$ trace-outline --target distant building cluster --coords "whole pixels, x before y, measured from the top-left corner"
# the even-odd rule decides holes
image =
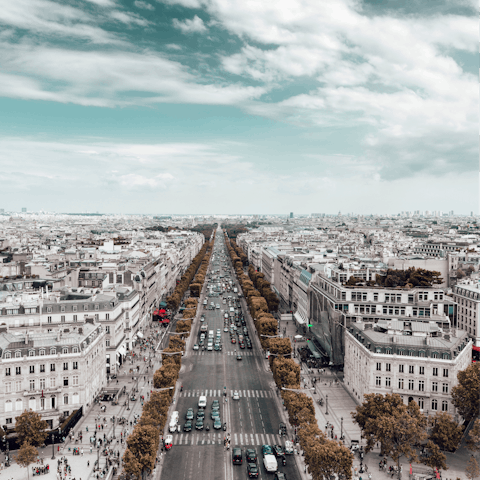
[[[144,230],[153,224],[152,218],[134,217],[88,217],[43,215],[32,220],[20,217],[8,218],[0,224],[0,371],[2,381],[0,391],[0,425],[14,425],[15,418],[27,408],[40,412],[51,428],[56,428],[61,420],[80,407],[89,405],[107,385],[107,376],[115,375],[121,370],[128,352],[143,336],[142,331],[151,317],[152,311],[173,292],[177,282],[205,242],[203,234],[178,230],[167,233]]]

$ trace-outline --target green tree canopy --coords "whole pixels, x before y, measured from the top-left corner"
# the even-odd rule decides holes
[[[461,440],[463,432],[462,428],[455,422],[451,415],[445,412],[439,412],[431,419],[433,426],[429,438],[431,440],[442,450],[452,452],[457,449]]]
[[[467,422],[479,416],[480,412],[480,363],[476,362],[469,365],[466,369],[459,372],[457,376],[458,380],[458,384],[452,388],[452,402],[458,412],[464,419]]]

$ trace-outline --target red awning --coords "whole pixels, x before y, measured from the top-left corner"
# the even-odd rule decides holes
[[[166,312],[166,310],[165,309],[162,309],[158,310],[158,313],[161,314],[165,314]]]
[[[480,351],[480,347],[474,346],[472,346],[472,349],[476,351]]]
[[[166,318],[162,320],[162,323],[168,323],[171,321],[167,318]]]

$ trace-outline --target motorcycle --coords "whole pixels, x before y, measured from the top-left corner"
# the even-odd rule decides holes
[[[282,465],[285,466],[286,466],[286,459],[284,456],[282,459]]]

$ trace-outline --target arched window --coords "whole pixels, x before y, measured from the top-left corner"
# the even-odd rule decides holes
[[[11,353],[10,352],[6,352],[5,354],[5,358],[8,359],[12,358],[11,357]]]
[[[5,412],[11,412],[13,409],[13,402],[11,400],[7,400],[5,403]]]
[[[73,347],[72,349],[72,353],[78,353],[78,348],[77,347]]]
[[[52,355],[56,354],[56,348],[51,348],[50,350],[50,354]]]
[[[68,354],[68,348],[66,347],[64,347],[62,351],[63,354]]]
[[[64,405],[68,405],[69,401],[68,395],[64,395],[63,400]]]
[[[45,350],[41,349],[43,350],[40,350],[39,354],[41,355],[39,356],[44,356],[45,354]]]
[[[29,352],[29,356],[35,356],[35,350],[30,350]]]
[[[442,402],[442,410],[443,412],[447,412],[448,410],[448,401],[444,400]]]
[[[438,408],[438,403],[436,399],[433,399],[432,402],[432,410],[435,410],[435,412]]]
[[[21,353],[20,351],[16,351],[15,354],[15,358],[19,358],[21,357]]]

